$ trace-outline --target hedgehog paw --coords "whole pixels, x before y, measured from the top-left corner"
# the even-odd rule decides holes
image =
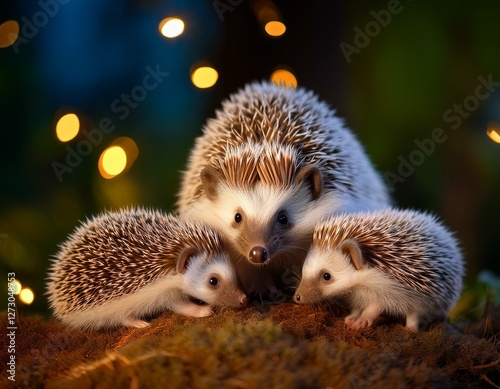
[[[373,320],[369,318],[367,318],[359,317],[351,326],[350,324],[350,328],[355,330],[364,329],[371,326],[373,324]]]
[[[180,307],[176,310],[176,312],[187,316],[196,317],[204,317],[209,316],[213,314],[213,311],[211,307],[207,305],[187,304],[187,305]]]
[[[151,325],[147,322],[139,319],[130,318],[128,318],[124,320],[123,325],[127,327],[144,328],[149,326]]]
[[[346,326],[348,327],[352,327],[352,326],[360,316],[361,312],[356,310],[357,311],[352,311],[351,314],[346,317],[344,321]]]
[[[381,312],[381,308],[377,305],[370,305],[362,311],[361,316],[358,312],[354,312],[346,318],[346,324],[351,328],[356,330],[365,328],[370,327],[373,323],[379,316]]]
[[[204,317],[209,316],[213,314],[213,311],[211,307],[209,306],[198,306],[196,310],[193,315],[195,317]]]

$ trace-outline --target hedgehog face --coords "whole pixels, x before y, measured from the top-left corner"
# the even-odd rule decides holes
[[[333,249],[329,249],[322,247],[313,246],[306,257],[302,271],[302,278],[294,296],[294,300],[301,304],[311,304],[327,298],[339,297],[348,293],[350,289],[359,284],[359,279],[365,272],[364,268],[357,269],[359,261],[357,257],[354,261],[350,250],[356,250],[348,244],[339,246]]]
[[[215,306],[242,307],[247,304],[248,299],[238,286],[236,273],[226,253],[218,253],[212,256],[193,247],[184,250],[181,254],[179,259],[177,268],[179,273],[184,274],[184,292],[196,300]]]
[[[325,216],[324,208],[320,205],[326,200],[327,196],[317,197],[316,190],[312,188],[311,179],[304,176],[308,173],[304,171],[302,176],[298,175],[293,184],[286,187],[277,187],[258,182],[250,187],[240,188],[218,181],[216,188],[209,188],[207,192],[207,199],[200,203],[196,216],[216,228],[225,235],[234,250],[240,255],[257,264],[267,263],[278,255],[290,256],[294,258],[300,255],[305,256],[305,252],[311,241],[315,224]],[[320,174],[315,169],[310,174]]]

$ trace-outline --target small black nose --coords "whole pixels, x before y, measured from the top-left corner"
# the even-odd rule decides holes
[[[266,249],[262,247],[258,246],[257,246],[253,248],[252,248],[249,254],[249,258],[251,262],[258,263],[262,263],[266,262],[268,258],[268,254]]]
[[[296,294],[294,297],[294,299],[296,302],[300,302],[301,298],[300,294]]]

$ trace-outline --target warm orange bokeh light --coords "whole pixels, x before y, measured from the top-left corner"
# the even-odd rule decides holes
[[[286,27],[282,22],[278,21],[271,21],[267,23],[266,24],[264,28],[267,34],[274,37],[278,37],[284,34],[286,30]]]

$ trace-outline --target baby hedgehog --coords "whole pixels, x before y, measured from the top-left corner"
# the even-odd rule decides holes
[[[409,210],[402,211],[387,209],[379,211],[335,216],[317,226],[314,233],[312,247],[305,260],[302,272],[302,278],[294,296],[296,303],[309,304],[329,298],[347,303],[350,313],[345,320],[346,325],[354,329],[369,327],[381,314],[406,318],[406,327],[417,332],[420,324],[425,325],[437,320],[444,320],[460,295],[464,268],[461,252],[452,234],[431,215]]]
[[[201,220],[223,232],[232,247],[236,265],[246,291],[264,276],[262,264],[277,265],[282,271],[294,263],[301,266],[311,241],[315,225],[334,213],[368,210],[388,207],[390,202],[385,185],[371,163],[359,141],[327,105],[310,92],[303,89],[285,88],[274,83],[251,83],[222,103],[222,109],[216,112],[216,118],[208,121],[190,154],[187,169],[184,173],[178,197],[178,210],[181,217],[191,220]]]
[[[201,317],[212,314],[211,305],[238,307],[247,304],[247,298],[237,285],[237,279],[223,242],[216,231],[196,222],[182,222],[173,216],[142,209],[128,209],[115,212],[104,213],[79,226],[61,247],[50,268],[47,292],[49,301],[56,317],[70,326],[87,329],[120,326],[144,327],[148,325],[142,318],[167,310],[190,316]]]

